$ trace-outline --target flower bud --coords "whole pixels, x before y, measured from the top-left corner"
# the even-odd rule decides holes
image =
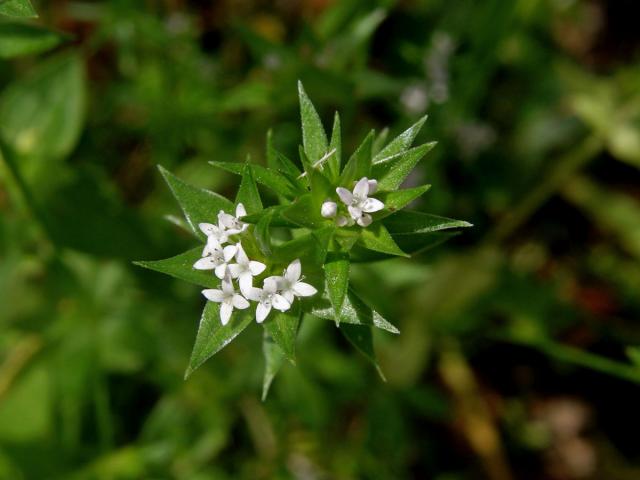
[[[337,204],[334,202],[330,201],[326,201],[322,204],[321,209],[321,213],[322,217],[327,218],[332,218],[336,216],[337,210]]]
[[[341,215],[336,219],[336,224],[338,227],[342,227],[347,226],[349,222],[347,218],[346,217]]]
[[[376,179],[369,179],[368,182],[369,190],[368,194],[370,195],[375,193],[376,192],[378,187],[378,183]]]

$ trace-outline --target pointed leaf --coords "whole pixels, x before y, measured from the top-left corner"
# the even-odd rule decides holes
[[[393,215],[385,219],[383,223],[387,228],[395,237],[399,235],[412,235],[422,233],[428,233],[446,229],[470,227],[473,226],[469,222],[447,218],[421,212],[408,210],[404,210]]]
[[[328,144],[326,135],[319,116],[315,108],[304,90],[302,83],[298,82],[299,97],[301,117],[304,151],[311,163],[316,162],[324,156],[328,149]]]
[[[340,116],[336,111],[334,118],[331,140],[329,146],[329,151],[334,151],[334,152],[327,161],[327,166],[329,173],[331,179],[335,181],[339,178],[341,166],[342,150],[341,129]]]
[[[293,198],[298,194],[304,191],[301,187],[295,185],[285,176],[281,173],[272,169],[268,169],[261,165],[253,164],[249,164],[253,176],[255,181],[269,188],[274,192],[288,198]],[[243,175],[244,168],[247,164],[235,162],[228,162],[210,161],[209,163],[212,165],[238,175]]]
[[[224,197],[216,193],[189,185],[159,165],[158,168],[179,204],[192,231],[200,238],[204,239],[206,236],[202,233],[198,227],[198,223],[217,223],[217,215],[220,210],[230,213],[234,212],[233,203]]]
[[[274,210],[270,210],[267,214],[262,217],[260,221],[258,221],[254,230],[254,236],[259,247],[262,252],[265,256],[269,256],[271,253],[271,247],[270,234],[269,230],[274,213]]]
[[[265,330],[263,337],[263,353],[265,361],[265,370],[263,378],[262,399],[263,403],[266,399],[271,385],[275,377],[283,365],[285,357],[282,351]]]
[[[320,213],[320,209],[315,206],[311,194],[307,194],[300,197],[292,204],[282,211],[282,216],[286,219],[301,227],[305,227],[315,229],[327,224],[327,220],[322,217]]]
[[[365,138],[361,144],[350,158],[345,166],[340,178],[340,185],[350,189],[354,181],[356,181],[363,177],[368,177],[371,171],[372,147],[374,133],[372,130]]]
[[[371,177],[378,180],[378,186],[380,190],[395,190],[399,188],[404,180],[414,168],[424,155],[430,151],[435,146],[436,142],[431,142],[387,158],[382,162],[373,165],[372,170]]]
[[[49,50],[61,43],[63,37],[57,33],[39,26],[20,23],[0,23],[0,58],[7,59],[18,56],[35,54]]]
[[[38,17],[37,13],[33,8],[29,0],[5,0],[0,3],[0,15],[4,15],[14,17],[30,18],[34,18]]]
[[[294,259],[299,258],[304,266],[303,274],[306,276],[310,269],[314,269],[321,270],[326,258],[329,243],[335,229],[332,227],[326,227],[314,231],[277,246],[273,249],[273,253],[271,259],[273,263],[288,263]]]
[[[265,216],[269,215],[271,216],[270,225],[275,227],[298,228],[299,225],[290,221],[283,216],[283,212],[290,206],[287,205],[277,205],[275,206],[267,207],[260,212],[242,217],[243,222],[251,224],[258,224]]]
[[[363,229],[359,243],[364,247],[370,250],[387,254],[408,257],[406,253],[401,250],[392,237],[387,229],[381,223],[375,223],[364,229]]]
[[[382,149],[383,148],[389,133],[389,130],[386,126],[375,139],[372,147],[374,158]]]
[[[248,214],[253,214],[262,211],[262,204],[257,186],[254,179],[251,166],[247,164],[244,168],[242,176],[242,180],[236,197],[236,205],[242,203],[244,206]]]
[[[335,321],[340,324],[344,323],[349,324],[365,326],[374,326],[378,328],[394,334],[400,334],[399,330],[385,319],[377,312],[369,306],[351,289],[349,289],[344,299],[342,310],[339,318],[339,322],[336,320],[335,313],[328,296],[317,299],[312,306],[311,314],[319,318]]]
[[[325,274],[325,283],[329,298],[334,309],[336,319],[339,324],[340,314],[348,290],[350,265],[348,254],[340,252],[333,252],[328,254],[327,261],[324,266]]]
[[[299,168],[288,158],[283,154],[274,148],[272,138],[271,130],[268,131],[267,138],[267,164],[270,170],[273,170],[283,175],[289,182],[294,190],[298,193],[304,193],[306,183],[300,178],[301,172]]]
[[[373,196],[377,198],[383,202],[385,206],[384,210],[378,212],[373,215],[376,220],[386,217],[400,210],[430,189],[431,185],[426,185],[413,188],[399,190],[391,192],[381,192]]]
[[[197,247],[181,254],[167,259],[152,261],[140,261],[132,262],[136,265],[181,279],[194,284],[208,288],[217,288],[221,282],[209,271],[197,270],[193,268],[193,264],[202,257],[202,247]]]
[[[194,346],[188,367],[185,373],[185,380],[199,367],[208,359],[226,346],[252,322],[254,315],[247,310],[234,310],[233,314],[228,324],[224,326],[221,323],[219,313],[219,304],[208,301],[202,314]]]
[[[370,326],[363,326],[347,324],[340,325],[340,330],[350,343],[366,358],[372,363],[383,381],[387,380],[377,361],[373,345],[372,331]]]
[[[273,311],[264,323],[264,328],[280,348],[290,362],[295,365],[295,345],[301,316],[299,310],[299,302],[295,307],[290,310],[285,312]]]
[[[408,235],[398,235],[393,238],[402,251],[411,255],[412,257],[439,245],[460,233],[458,232],[431,232],[431,233]],[[352,263],[357,263],[377,261],[393,258],[395,256],[367,249],[357,244],[350,252],[350,258]]]
[[[421,129],[427,118],[426,115],[420,119],[413,125],[397,137],[375,155],[373,162],[374,164],[382,162],[389,158],[401,153],[407,151],[412,144],[415,138]]]

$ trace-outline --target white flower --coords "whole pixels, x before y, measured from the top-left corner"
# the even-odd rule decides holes
[[[321,208],[321,213],[322,217],[327,218],[332,218],[336,216],[337,210],[337,205],[335,202],[326,200],[322,205]]]
[[[278,288],[281,294],[289,303],[293,302],[295,296],[304,297],[315,295],[318,291],[311,285],[301,281],[301,267],[300,260],[297,259],[290,263],[282,277],[277,277],[278,281]]]
[[[265,270],[266,265],[257,261],[253,261],[248,258],[240,243],[237,245],[236,260],[236,264],[228,265],[229,272],[232,278],[236,278],[238,279],[241,292],[247,297],[247,293],[251,291],[252,285],[252,277],[259,275]]]
[[[350,215],[360,226],[365,227],[371,224],[372,219],[369,214],[383,209],[384,205],[382,201],[372,198],[368,198],[371,186],[367,178],[363,177],[355,185],[353,192],[341,187],[337,187],[336,191],[342,201],[347,207]],[[374,183],[374,189],[377,189],[377,182]]]
[[[259,324],[263,322],[273,308],[283,312],[289,309],[291,305],[282,295],[278,293],[278,287],[280,277],[271,276],[265,279],[263,284],[263,288],[251,288],[246,298],[258,302],[256,309],[256,320]]]
[[[223,248],[220,244],[214,243],[208,241],[205,250],[209,254],[194,263],[193,268],[200,270],[214,270],[217,277],[223,279],[226,275],[228,263],[233,259],[237,252],[237,247],[232,245],[228,245]]]
[[[249,225],[239,220],[241,218],[247,215],[246,209],[242,203],[238,203],[236,207],[235,216],[227,213],[221,210],[218,215],[219,225],[227,230],[227,232],[229,235],[241,233],[247,229]]]
[[[227,242],[229,233],[226,231],[225,227],[221,225],[217,225],[209,223],[199,223],[199,227],[202,232],[207,236],[207,244],[204,249],[203,256],[209,255],[216,245],[221,245]]]
[[[206,289],[201,292],[208,300],[215,302],[220,303],[220,317],[222,325],[226,325],[231,317],[234,308],[241,309],[245,309],[250,306],[248,301],[242,296],[235,292],[231,279],[227,275],[222,281],[221,285],[222,289]]]

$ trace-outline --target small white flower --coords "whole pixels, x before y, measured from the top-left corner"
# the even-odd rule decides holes
[[[337,212],[337,205],[335,202],[327,200],[322,204],[321,209],[321,213],[322,217],[327,218],[332,218],[336,216]]]
[[[338,187],[336,191],[342,201],[347,207],[350,215],[360,226],[365,227],[371,224],[372,219],[369,214],[384,209],[384,204],[380,200],[373,198],[368,198],[370,191],[370,184],[367,178],[363,176],[356,184],[352,192],[342,187]],[[377,181],[373,187],[377,190]]]
[[[236,278],[238,279],[241,292],[247,297],[247,293],[251,291],[252,285],[252,277],[259,275],[265,270],[266,265],[260,262],[251,260],[248,258],[241,245],[237,243],[236,264],[227,265],[229,272],[232,278]]]
[[[203,256],[209,255],[216,245],[221,245],[227,242],[229,233],[226,230],[223,225],[217,225],[209,223],[200,223],[198,226],[203,233],[207,236],[207,244],[204,249]]]
[[[247,229],[249,225],[239,220],[243,217],[247,215],[246,209],[242,203],[238,203],[236,207],[235,216],[227,213],[221,210],[218,215],[219,225],[227,230],[227,233],[230,235],[241,233]]]
[[[242,296],[236,293],[229,275],[222,280],[221,289],[206,289],[201,292],[208,300],[215,302],[220,303],[220,317],[222,325],[226,325],[231,317],[234,308],[241,309],[245,309],[250,306],[248,301]]]
[[[273,308],[283,312],[289,309],[291,305],[290,302],[285,299],[284,296],[278,293],[279,281],[280,277],[271,276],[265,279],[263,284],[263,288],[251,288],[246,298],[258,302],[256,309],[256,320],[259,324],[263,322]]]
[[[193,268],[200,270],[214,270],[217,277],[223,279],[226,275],[228,264],[237,253],[237,247],[233,245],[228,245],[223,248],[220,244],[214,243],[208,241],[205,251],[209,254],[194,263]]]
[[[296,259],[288,266],[283,276],[278,278],[278,288],[282,296],[290,303],[294,302],[294,297],[305,297],[315,295],[318,291],[311,285],[301,281],[301,264],[299,259]]]

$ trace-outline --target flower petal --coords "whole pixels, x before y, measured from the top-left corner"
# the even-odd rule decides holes
[[[249,263],[249,260],[245,252],[240,243],[238,243],[237,246],[236,259],[238,263],[238,264],[245,265]]]
[[[262,323],[268,315],[271,310],[271,304],[266,305],[263,303],[259,303],[256,308],[256,320],[258,323]]]
[[[379,211],[384,208],[384,203],[377,199],[373,198],[367,198],[362,205],[362,209],[364,212],[371,213]]]
[[[289,282],[293,283],[297,282],[300,278],[301,274],[301,263],[299,259],[294,259],[289,265],[286,270],[285,277]]]
[[[220,226],[226,228],[232,228],[235,224],[235,220],[236,220],[234,216],[225,212],[221,210],[218,214],[218,221]]]
[[[198,260],[194,263],[193,268],[199,270],[211,270],[215,268],[216,268],[217,264],[216,259],[215,261],[214,257],[207,256]]]
[[[349,206],[348,209],[350,216],[355,220],[359,219],[362,215],[362,210],[358,207],[353,206]]]
[[[250,305],[246,298],[238,294],[235,294],[232,298],[232,302],[234,307],[238,309],[245,309],[249,307]]]
[[[378,187],[378,183],[376,179],[369,179],[368,182],[369,186],[369,190],[368,195],[372,195],[373,194],[377,191]]]
[[[252,282],[252,274],[248,271],[244,271],[246,272],[241,273],[238,278],[240,290],[246,298],[253,287]]]
[[[372,222],[372,217],[368,214],[363,214],[357,221],[358,225],[362,226],[360,227],[365,227],[369,226]]]
[[[247,290],[245,297],[249,300],[259,302],[262,297],[262,293],[263,293],[262,289],[254,287],[251,288]]]
[[[294,300],[295,298],[293,290],[285,290],[287,291],[283,291],[281,294],[285,299],[285,300],[291,304]]]
[[[272,297],[272,301],[273,307],[280,311],[284,311],[288,310],[291,306],[290,302],[287,301],[282,295],[276,294]]]
[[[278,290],[279,284],[279,278],[275,276],[272,276],[265,278],[263,282],[263,290],[268,293],[274,293]]]
[[[227,272],[227,264],[223,263],[215,267],[215,275],[220,279],[224,279],[225,276]]]
[[[235,255],[237,251],[237,247],[233,245],[229,245],[224,247],[223,252],[224,262],[229,262]]]
[[[246,209],[242,203],[238,203],[238,204],[236,207],[235,214],[238,219],[247,215]]]
[[[335,202],[331,201],[324,201],[321,207],[321,216],[325,218],[332,218],[336,216],[337,210],[337,205]]]
[[[232,294],[235,292],[233,284],[230,277],[226,276],[222,281],[221,285],[223,293],[224,292],[228,295]]]
[[[341,187],[337,187],[339,188],[336,188],[336,192],[344,204],[349,205],[352,203],[353,199],[353,195],[350,191],[345,188]]]
[[[218,303],[222,302],[225,296],[223,291],[218,289],[204,289],[206,290],[202,290],[202,294],[209,300],[214,302],[218,302]]]
[[[231,278],[237,278],[242,270],[241,266],[237,264],[229,264],[231,265],[227,265],[227,267],[229,274]]]
[[[356,184],[353,191],[353,195],[362,199],[366,198],[369,192],[369,185],[367,177],[362,177]]]
[[[233,311],[233,306],[232,304],[227,302],[222,302],[220,308],[220,316],[221,322],[223,326],[227,324],[228,323],[230,318]]]
[[[217,233],[218,230],[217,226],[209,223],[199,223],[198,227],[202,232],[203,233],[208,236]]]
[[[309,296],[315,295],[317,293],[317,289],[311,285],[307,283],[303,282],[298,282],[292,286],[295,295],[304,297]]]
[[[252,275],[255,276],[259,275],[266,269],[266,265],[260,262],[256,261],[250,261],[249,264],[249,269]]]

